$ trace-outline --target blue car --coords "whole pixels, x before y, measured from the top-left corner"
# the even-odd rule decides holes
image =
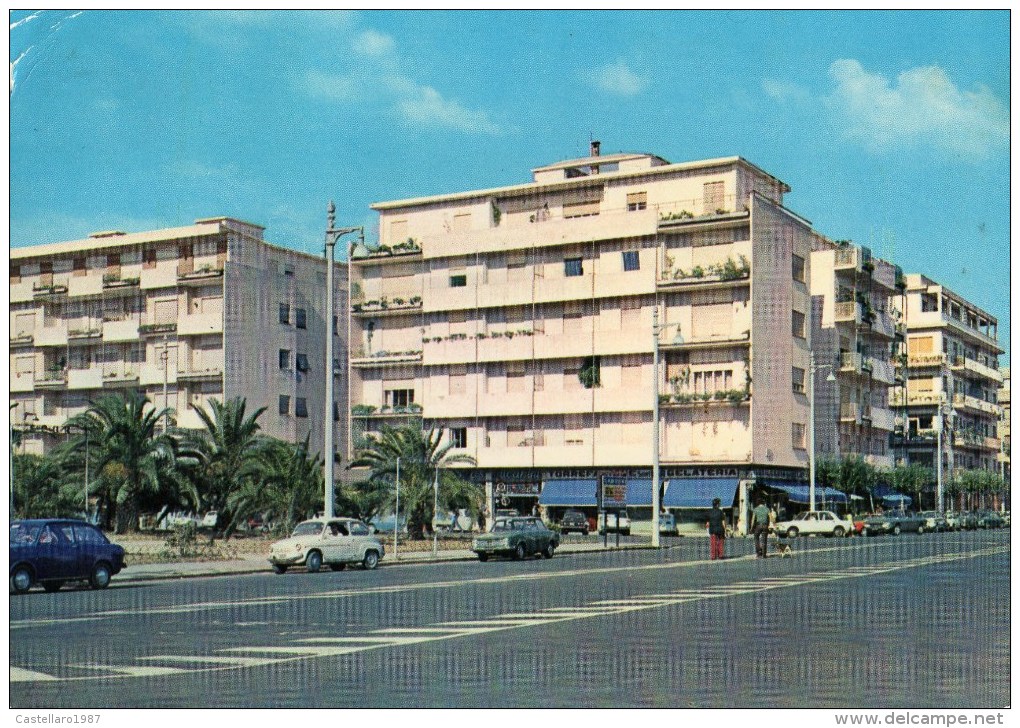
[[[10,525],[10,587],[16,593],[25,593],[35,584],[41,584],[47,592],[57,591],[67,581],[87,581],[93,589],[107,588],[113,575],[125,568],[124,550],[121,546],[111,543],[99,529],[81,520],[67,519],[14,520]]]

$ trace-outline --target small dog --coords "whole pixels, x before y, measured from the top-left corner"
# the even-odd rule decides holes
[[[776,549],[777,554],[783,558],[787,558],[792,557],[793,553],[792,547],[789,542],[781,540],[777,540]]]

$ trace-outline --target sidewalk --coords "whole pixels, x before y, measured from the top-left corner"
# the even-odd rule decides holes
[[[273,573],[267,554],[235,559],[198,562],[176,562],[136,565],[131,564],[129,555],[127,567],[114,577],[114,583],[119,583],[259,573]],[[438,551],[434,557],[432,551],[398,552],[398,558],[394,560],[391,548],[387,548],[386,556],[380,561],[379,569],[402,565],[476,560],[477,556],[468,549]],[[559,554],[599,551],[604,550],[602,543],[585,543],[581,544],[563,544],[556,550]],[[622,544],[618,547],[610,545],[608,551],[646,549],[651,545],[643,544]]]

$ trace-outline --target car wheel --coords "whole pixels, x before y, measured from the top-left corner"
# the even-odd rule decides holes
[[[337,563],[329,565],[333,571],[337,571],[337,572],[345,570],[347,564],[343,563]]]
[[[60,590],[64,583],[63,581],[50,581],[44,583],[43,586],[44,590],[51,593]]]
[[[842,527],[838,526],[833,529],[833,537],[842,537],[845,535],[845,531]]]
[[[322,565],[322,557],[320,552],[316,551],[313,551],[308,554],[306,561],[306,565],[308,573],[317,573],[320,569]]]
[[[274,564],[273,569],[276,574],[283,574],[286,572],[288,567],[284,565]]]
[[[546,547],[543,553],[544,558],[549,559],[553,558],[555,550],[555,545],[551,541]]]
[[[488,554],[484,553],[479,553],[478,556],[478,560],[481,562],[486,562],[489,558]]]
[[[17,593],[25,593],[30,589],[33,579],[31,571],[26,566],[19,566],[13,573],[10,578],[11,588]]]
[[[110,566],[105,562],[99,562],[94,566],[90,580],[90,584],[93,589],[104,589],[109,585],[111,578]]]
[[[901,531],[901,525],[897,524],[893,527],[892,531],[893,535],[900,535]]]
[[[365,553],[363,561],[363,568],[367,570],[374,570],[377,566],[379,562],[379,556],[377,551],[371,550]]]
[[[525,547],[523,543],[519,543],[515,550],[514,556],[516,560],[522,560],[526,557],[526,552]]]
[[[787,538],[796,538],[799,532],[796,527],[792,527],[787,530],[786,535]]]
[[[919,534],[923,534],[925,531],[925,527],[922,525],[921,524],[918,528],[917,533]]]

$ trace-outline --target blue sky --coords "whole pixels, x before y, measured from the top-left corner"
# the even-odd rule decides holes
[[[649,151],[675,162],[740,154],[791,185],[786,204],[831,238],[851,239],[912,272],[925,272],[999,318],[1001,342],[1009,342],[1009,12],[802,12],[484,12],[18,11],[10,15],[12,78],[10,148],[11,246],[73,239],[104,228],[132,231],[185,224],[202,217],[228,215],[266,225],[268,241],[311,252],[321,252],[326,202],[336,200],[339,224],[378,227],[371,202],[527,182],[533,167],[585,154],[593,134],[604,151]]]

